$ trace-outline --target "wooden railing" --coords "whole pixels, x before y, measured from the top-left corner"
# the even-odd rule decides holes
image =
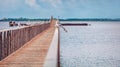
[[[2,31],[0,33],[0,60],[4,59],[6,57],[18,49],[22,46],[29,41],[38,34],[45,30],[46,29],[50,26],[50,23],[46,23],[44,24],[36,25],[23,28],[19,29],[10,30]]]

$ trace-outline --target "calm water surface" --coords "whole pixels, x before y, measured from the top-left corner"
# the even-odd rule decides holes
[[[86,22],[91,24],[91,26],[65,26],[65,27],[68,31],[67,33],[63,31],[63,29],[60,30],[61,33],[60,34],[61,39],[60,42],[60,57],[61,67],[120,67],[120,22]],[[78,22],[76,23],[80,23],[82,22]],[[60,22],[63,23],[65,22]]]
[[[9,22],[7,21],[3,21],[5,22],[0,22],[0,30],[4,30],[8,29],[19,28],[24,26],[17,26],[11,27],[9,26]],[[46,21],[17,21],[15,22],[19,24],[22,23],[30,24],[33,25],[31,24],[44,23],[48,23],[48,21],[44,22]]]

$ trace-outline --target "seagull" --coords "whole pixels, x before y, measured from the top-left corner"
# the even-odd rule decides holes
[[[61,27],[65,32],[69,32],[64,28],[66,27],[62,27],[64,26],[60,24],[59,21],[60,20],[57,20],[56,25],[57,28]]]

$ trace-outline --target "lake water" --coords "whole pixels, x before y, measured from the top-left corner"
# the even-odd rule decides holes
[[[4,22],[0,22],[0,30],[4,30],[8,29],[19,28],[24,26],[15,26],[11,27],[9,26],[9,22],[7,21],[2,21]],[[34,24],[43,23],[48,23],[48,21],[17,21],[15,22],[19,24],[21,23],[32,24],[30,25]]]
[[[68,32],[64,32],[64,30],[62,29],[60,29],[60,62],[61,67],[120,67],[120,22],[84,22],[92,25],[90,26],[65,26]],[[73,22],[76,23],[84,23],[82,22]],[[68,23],[66,22],[60,22],[63,23]]]

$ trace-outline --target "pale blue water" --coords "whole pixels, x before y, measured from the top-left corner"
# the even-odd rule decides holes
[[[63,29],[60,30],[60,41],[60,57],[61,67],[120,67],[120,22],[86,22],[91,24],[91,26],[65,26],[65,27],[68,31],[67,33],[63,31]],[[80,23],[82,22],[78,22],[76,23]],[[63,21],[62,23],[64,23]]]
[[[9,22],[7,21],[3,21],[5,22],[0,22],[0,30],[11,29],[16,28],[20,28],[22,26],[17,26],[11,27],[9,26]],[[48,21],[44,22],[46,21],[16,21],[16,23],[20,24],[21,23],[25,23],[33,25],[32,24],[44,23],[48,23]]]

